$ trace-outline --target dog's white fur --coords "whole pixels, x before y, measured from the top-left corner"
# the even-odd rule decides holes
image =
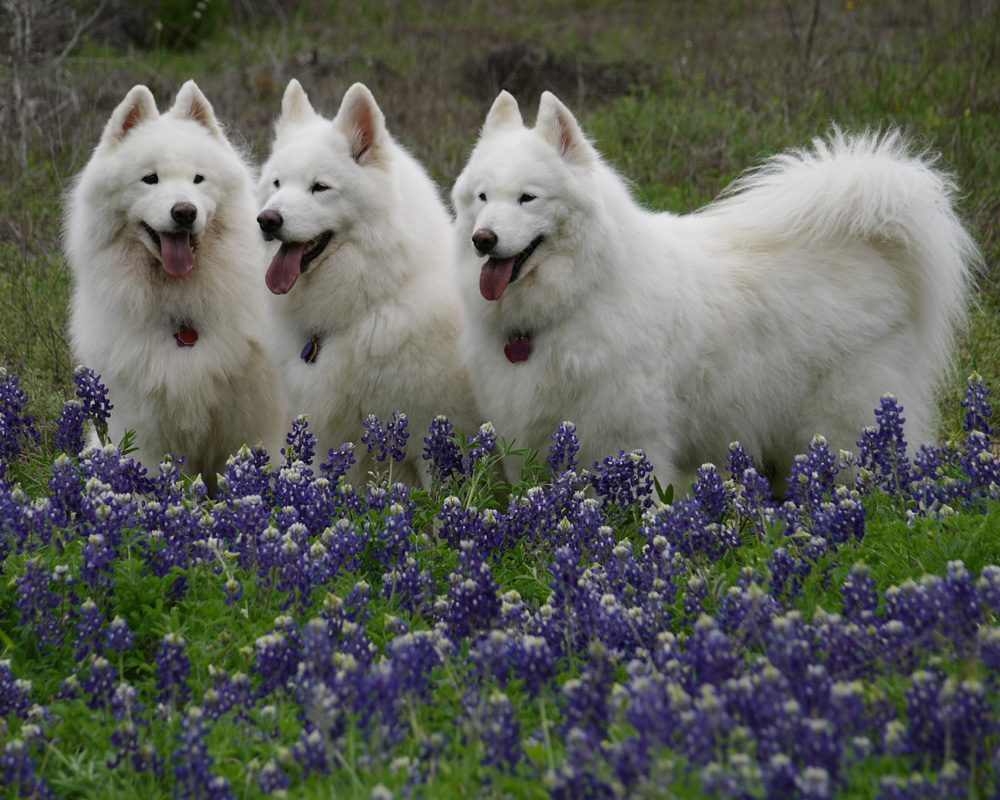
[[[805,451],[815,433],[825,434],[833,448],[853,449],[884,393],[892,392],[903,405],[908,442],[924,442],[933,437],[936,414],[935,387],[948,369],[956,326],[963,318],[978,251],[953,209],[955,186],[927,157],[915,155],[899,133],[845,135],[838,130],[811,149],[775,157],[737,181],[724,198],[691,215],[652,213],[636,204],[626,183],[603,161],[568,109],[551,93],[543,93],[534,129],[524,127],[515,99],[504,91],[495,101],[467,165],[454,186],[461,290],[470,330],[463,353],[483,411],[501,436],[547,455],[551,435],[566,418],[578,424],[581,467],[625,449],[643,448],[663,485],[689,477],[704,462],[724,463],[730,441],[738,440],[775,475],[786,475],[795,454]],[[541,236],[541,242],[497,300],[487,300],[479,285],[484,258],[471,241],[476,231],[490,231],[498,238],[491,255],[501,260],[516,255]],[[527,362],[508,363],[503,346],[514,333],[530,334],[532,350]]]
[[[87,166],[77,178],[68,197],[64,249],[75,280],[70,328],[74,357],[100,374],[113,405],[108,431],[116,444],[128,430],[134,430],[138,461],[155,471],[165,453],[186,457],[185,471],[201,474],[210,488],[229,457],[244,444],[264,443],[273,459],[279,457],[284,435],[291,422],[275,369],[264,348],[266,293],[258,272],[263,250],[254,217],[254,175],[225,137],[207,99],[192,80],[182,86],[170,111],[160,115],[150,89],[136,85],[114,111]],[[185,277],[169,275],[151,229],[164,239],[184,229],[171,214],[178,202],[193,207],[196,215],[189,231],[193,244]],[[194,347],[179,347],[174,335],[184,326],[198,331]]]
[[[292,79],[285,90],[271,155],[262,170],[259,188],[262,229],[266,214],[281,222],[264,230],[282,242],[267,274],[277,326],[271,348],[296,413],[308,413],[310,428],[318,438],[317,459],[346,442],[355,442],[357,463],[347,478],[358,485],[375,466],[361,443],[362,423],[370,413],[387,422],[396,410],[408,414],[410,439],[405,460],[393,466],[393,476],[414,485],[428,484],[422,442],[435,415],[446,414],[459,429],[470,433],[479,422],[470,385],[458,351],[461,313],[454,272],[454,251],[450,216],[437,188],[423,168],[387,131],[384,117],[369,89],[358,83],[349,88],[333,121],[316,113],[300,83]],[[322,252],[299,273],[302,243],[312,243],[331,233]],[[303,348],[316,336],[320,347],[313,364],[301,359]]]

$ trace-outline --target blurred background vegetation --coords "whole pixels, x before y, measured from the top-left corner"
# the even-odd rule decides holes
[[[967,373],[976,368],[994,383],[1000,361],[1000,292],[996,283],[1000,261],[1000,0],[623,0],[487,2],[480,0],[325,2],[318,0],[160,0],[144,4],[115,0],[2,0],[0,44],[0,363],[21,378],[50,447],[52,422],[72,390],[72,366],[64,329],[71,282],[60,251],[62,198],[74,174],[84,166],[108,116],[133,84],[147,84],[165,108],[185,79],[197,79],[236,142],[257,162],[264,158],[284,87],[292,76],[301,80],[318,110],[333,116],[348,85],[359,80],[372,88],[393,133],[423,161],[446,193],[461,167],[493,98],[501,88],[513,92],[530,120],[542,90],[552,90],[571,107],[611,163],[633,181],[638,199],[655,208],[688,213],[712,199],[738,173],[772,152],[824,135],[834,122],[848,129],[901,126],[922,146],[938,151],[963,190],[962,213],[987,255],[972,323],[962,340],[953,388],[943,399],[945,437],[958,429],[957,402]]]

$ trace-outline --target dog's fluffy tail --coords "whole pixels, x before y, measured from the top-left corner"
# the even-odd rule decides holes
[[[982,262],[981,252],[956,213],[957,186],[951,176],[937,168],[936,155],[916,152],[897,130],[847,135],[835,127],[828,139],[814,139],[812,147],[775,156],[737,180],[722,199],[706,208],[707,215],[723,215],[732,234],[743,235],[747,244],[761,240],[793,246],[816,247],[854,241],[877,245],[901,271],[901,283],[909,289],[929,360],[943,370],[948,363],[957,327],[964,322],[973,280]]]

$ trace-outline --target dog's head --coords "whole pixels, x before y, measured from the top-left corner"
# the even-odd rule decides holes
[[[525,128],[515,99],[505,91],[497,97],[487,117],[478,142],[454,188],[452,198],[463,249],[481,259],[480,293],[488,301],[498,300],[511,284],[559,259],[569,243],[565,241],[572,218],[586,200],[575,189],[580,173],[591,170],[600,157],[583,134],[573,114],[549,91],[542,94],[535,128]]]
[[[265,239],[281,242],[265,277],[271,292],[282,295],[290,291],[302,273],[320,267],[352,234],[356,226],[363,225],[379,213],[383,201],[377,199],[386,193],[390,156],[384,116],[368,88],[358,82],[349,88],[333,121],[316,113],[300,83],[292,78],[285,91],[271,156],[262,170],[258,194],[261,209],[257,219]]]
[[[217,121],[213,108],[194,81],[184,83],[168,113],[159,114],[151,90],[141,85],[134,87],[117,107],[105,127],[94,158],[99,163],[101,202],[89,211],[91,218],[102,212],[125,222],[122,234],[141,243],[170,277],[185,278],[194,267],[198,248],[224,197],[246,176]],[[109,224],[95,218],[93,224]]]

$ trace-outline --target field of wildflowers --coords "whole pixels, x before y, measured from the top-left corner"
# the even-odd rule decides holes
[[[36,432],[29,399],[14,375],[0,370],[0,790],[8,798],[479,797],[988,798],[1000,793],[1000,551],[989,515],[998,513],[1000,466],[993,452],[989,390],[977,374],[967,384],[963,441],[914,451],[901,438],[901,407],[886,395],[853,454],[831,452],[819,435],[797,462],[780,502],[738,443],[723,466],[705,465],[683,499],[654,485],[643,453],[621,453],[595,465],[577,465],[575,427],[564,422],[519,486],[502,485],[497,467],[505,446],[488,423],[468,440],[441,416],[423,436],[407,430],[406,416],[369,420],[363,442],[385,467],[361,492],[339,480],[353,460],[353,447],[316,454],[306,418],[297,419],[271,469],[262,450],[246,449],[232,457],[215,498],[168,460],[155,477],[138,468],[122,445],[83,449],[85,422],[101,430],[110,408],[98,375],[78,367],[75,394],[58,419],[58,454],[42,461],[23,452]],[[425,493],[392,483],[392,465],[406,447],[422,447],[434,488]]]
[[[988,798],[1000,796],[1000,544],[997,465],[987,390],[977,378],[944,397],[945,448],[903,446],[898,407],[887,397],[850,459],[814,441],[780,503],[738,447],[727,463],[703,470],[691,493],[665,506],[641,454],[611,454],[602,465],[577,464],[574,428],[564,424],[517,487],[503,485],[497,467],[505,446],[488,427],[466,440],[442,418],[428,431],[410,431],[405,418],[370,420],[361,448],[378,449],[384,469],[363,492],[339,484],[353,452],[314,453],[306,420],[298,422],[269,472],[259,451],[237,453],[215,498],[169,463],[157,477],[135,468],[126,442],[83,453],[83,423],[101,424],[109,410],[96,376],[73,370],[64,330],[70,283],[60,253],[60,196],[87,158],[116,102],[137,82],[166,99],[192,77],[259,163],[287,80],[300,78],[318,104],[332,109],[354,80],[372,87],[394,130],[447,190],[460,170],[486,110],[501,87],[532,107],[544,88],[571,102],[608,157],[651,207],[686,213],[706,202],[760,156],[806,143],[836,121],[848,128],[900,126],[937,151],[965,191],[964,211],[987,260],[971,322],[956,354],[960,370],[1000,373],[1000,166],[995,145],[1000,84],[1000,3],[924,0],[655,3],[260,0],[212,5],[214,33],[191,22],[206,4],[17,0],[0,17],[0,332],[0,448],[0,798],[467,798]],[[393,486],[391,465],[402,447],[424,451],[435,482],[431,493]]]

